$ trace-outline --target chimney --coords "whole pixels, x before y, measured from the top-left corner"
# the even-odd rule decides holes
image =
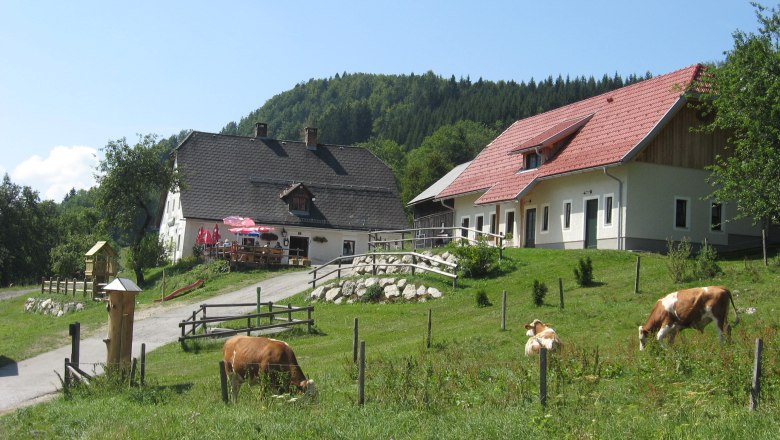
[[[267,137],[267,124],[265,123],[257,122],[255,125],[255,137],[258,138],[263,138]]]
[[[305,142],[307,149],[314,151],[318,150],[317,149],[317,128],[309,127],[305,127]]]

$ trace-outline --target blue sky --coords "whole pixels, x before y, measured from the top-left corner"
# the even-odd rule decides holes
[[[756,31],[755,13],[747,0],[568,1],[361,1],[132,1],[42,1],[2,0],[0,10],[0,174],[8,173],[14,183],[31,186],[45,199],[60,201],[68,189],[92,187],[94,168],[107,141],[124,137],[134,142],[137,133],[156,133],[165,138],[184,129],[218,132],[228,121],[237,121],[275,95],[312,78],[328,77],[344,72],[403,74],[431,71],[443,76],[525,81],[554,75],[662,74],[699,62],[718,61],[731,46],[733,30]]]

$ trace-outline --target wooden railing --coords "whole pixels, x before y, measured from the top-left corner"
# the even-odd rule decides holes
[[[309,283],[315,288],[317,281],[336,273],[338,279],[342,278],[340,272],[361,267],[371,267],[373,276],[377,274],[377,267],[381,266],[385,267],[389,266],[393,267],[410,268],[413,276],[417,270],[437,274],[452,279],[453,288],[457,287],[457,264],[449,262],[433,257],[413,252],[373,252],[373,253],[344,256],[338,257],[308,272],[313,275],[313,279]],[[395,263],[382,262],[378,263],[377,260],[388,256],[401,257],[409,254],[412,258],[412,263],[405,263],[401,262]],[[449,267],[453,272],[443,271],[435,268],[418,264],[420,260],[432,262]],[[371,264],[354,264],[354,260],[371,257]],[[343,267],[344,261],[350,261],[349,266]],[[336,268],[332,268],[328,271],[328,266],[337,266]]]
[[[312,318],[313,306],[295,307],[289,304],[285,306],[270,302],[264,303],[201,304],[198,310],[192,312],[192,316],[180,322],[179,326],[181,330],[180,342],[192,339],[211,337],[223,337],[243,333],[249,335],[253,331],[306,325],[309,333],[314,322]],[[227,307],[255,307],[257,312],[248,314],[224,316],[207,316],[207,309],[224,308]],[[246,327],[236,329],[216,328],[208,325],[246,319]],[[292,314],[300,314],[306,312],[306,319],[296,319]],[[268,324],[263,324],[264,318],[268,319]],[[267,312],[260,311],[267,307]],[[199,328],[203,333],[198,333]]]
[[[368,233],[368,247],[369,251],[379,248],[385,248],[397,246],[399,242],[403,249],[408,241],[412,243],[412,249],[423,248],[431,248],[436,246],[445,245],[453,241],[465,240],[470,244],[478,243],[480,239],[484,239],[486,243],[499,249],[499,262],[502,258],[505,235],[480,231],[475,228],[454,227],[433,227],[412,229],[373,231]],[[401,235],[401,239],[384,239],[380,236],[388,234]]]
[[[79,280],[75,278],[70,279],[57,277],[58,278],[41,278],[41,294],[60,294],[71,295],[75,297],[77,292],[81,293],[86,298],[88,291],[91,296],[93,292],[93,281]]]

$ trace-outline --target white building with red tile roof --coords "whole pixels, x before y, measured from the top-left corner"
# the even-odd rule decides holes
[[[725,133],[701,133],[690,130],[702,124],[702,115],[687,104],[697,97],[690,87],[704,67],[695,65],[515,122],[482,150],[476,158],[433,199],[448,201],[455,207],[455,225],[490,225],[489,221],[478,222],[478,217],[499,219],[498,232],[512,235],[512,245],[530,247],[665,250],[667,239],[678,240],[688,238],[695,245],[706,240],[720,249],[735,249],[760,245],[760,229],[746,221],[733,221],[734,203],[707,199],[711,192],[706,166],[713,164],[716,154],[727,154]]]

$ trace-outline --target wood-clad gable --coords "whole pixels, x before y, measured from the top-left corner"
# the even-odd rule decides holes
[[[717,155],[725,156],[729,152],[726,148],[728,136],[724,132],[702,133],[694,129],[701,127],[703,122],[695,109],[686,106],[675,115],[671,120],[650,143],[647,147],[636,156],[635,161],[689,168],[701,169],[714,164]]]

